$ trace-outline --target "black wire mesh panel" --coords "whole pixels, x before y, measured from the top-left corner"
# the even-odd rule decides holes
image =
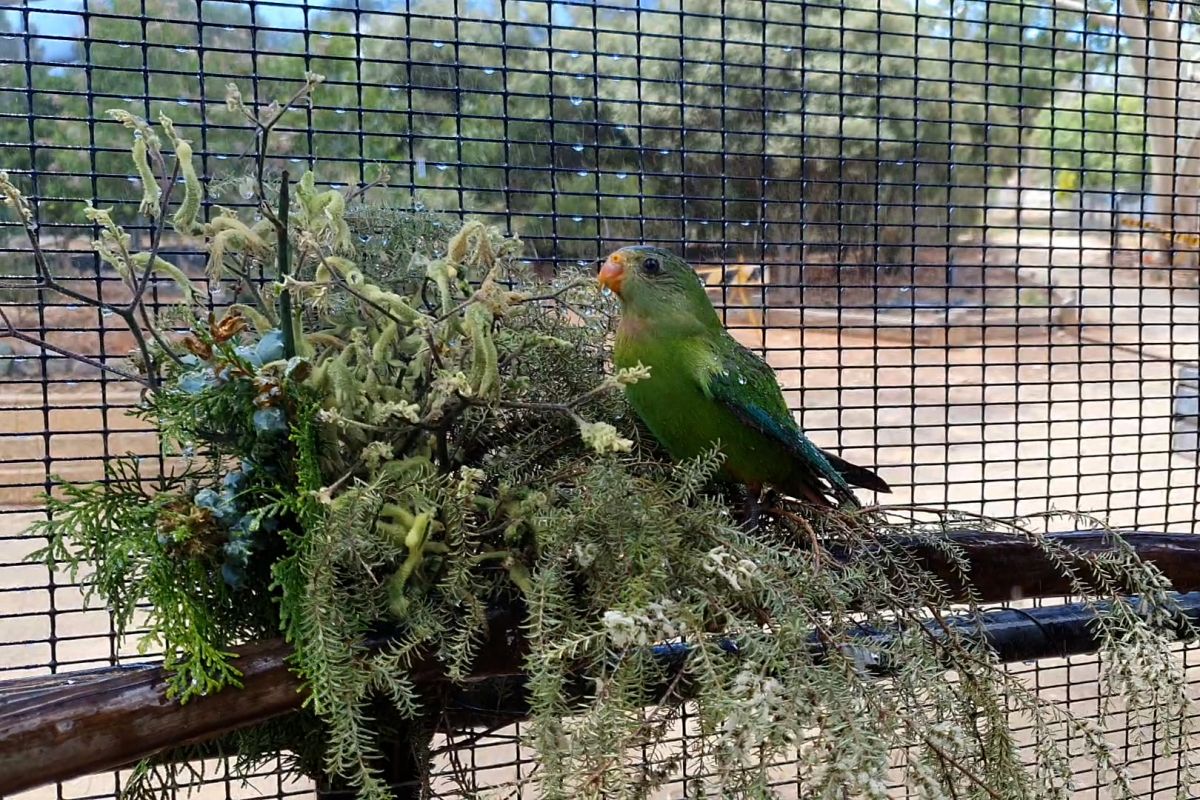
[[[245,203],[247,134],[223,103],[229,81],[258,103],[286,95],[308,70],[327,76],[312,106],[291,112],[276,136],[273,170],[319,163],[324,178],[348,184],[392,174],[374,200],[481,215],[523,235],[531,259],[571,271],[621,243],[653,242],[681,251],[702,270],[737,334],[774,364],[810,436],[854,461],[877,465],[900,501],[998,515],[1060,510],[1098,513],[1113,525],[1192,532],[1197,514],[1197,193],[1194,6],[1096,0],[918,0],[910,3],[678,0],[648,3],[551,3],[531,0],[306,2],[196,2],[181,0],[27,0],[0,8],[0,162],[36,203],[40,233],[55,270],[79,290],[110,297],[122,284],[94,257],[80,208],[87,200],[131,223],[140,191],[110,107],[153,118],[165,110],[197,145],[210,207]],[[39,543],[22,536],[53,473],[69,479],[98,478],[104,458],[130,451],[156,459],[154,437],[125,415],[137,390],[8,336],[0,344],[0,678],[111,663],[137,654],[118,645],[103,611],[83,609],[78,587],[22,560]],[[33,271],[20,231],[7,216],[0,230],[0,301],[17,329],[103,360],[119,359],[132,347],[119,324],[95,311],[21,288]],[[480,786],[503,787],[528,776],[536,764],[507,728],[445,751],[438,774],[467,771]],[[1086,708],[1100,694],[1095,658],[1021,668],[1051,699]],[[1146,797],[1167,796],[1176,780],[1170,757],[1154,756],[1132,765]],[[218,777],[204,790],[231,796],[308,792],[267,775],[248,790]],[[34,795],[109,796],[122,779],[104,775]],[[168,239],[163,254],[199,273],[203,260]],[[1104,797],[1105,786],[1080,786],[1080,796]]]

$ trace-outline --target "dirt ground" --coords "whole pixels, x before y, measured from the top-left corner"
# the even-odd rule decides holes
[[[1115,280],[1098,288],[1077,260],[1064,277],[1049,248],[1045,266],[1062,282],[1090,295],[1082,328],[964,346],[901,342],[869,329],[798,328],[784,314],[771,318],[771,329],[735,331],[746,344],[764,353],[779,375],[804,427],[818,444],[878,470],[895,492],[879,501],[949,507],[1000,516],[1057,510],[1102,514],[1112,526],[1191,532],[1197,518],[1198,474],[1195,459],[1171,453],[1173,359],[1195,359],[1199,334],[1196,295]],[[100,476],[104,458],[128,452],[153,458],[157,445],[143,423],[124,415],[136,394],[81,381],[40,388],[36,384],[0,383],[0,510],[0,553],[0,678],[44,673],[52,661],[71,669],[106,664],[115,652],[132,657],[133,646],[116,646],[103,611],[84,610],[78,590],[21,561],[38,544],[20,534],[38,517],[36,493],[45,489],[49,473],[80,481]],[[1048,697],[1088,714],[1100,692],[1094,658],[1079,658],[1066,662],[1041,662],[1035,678]],[[479,782],[499,788],[517,777],[509,763],[519,755],[508,730],[484,740],[473,754]],[[1172,767],[1162,759],[1134,765],[1143,797],[1165,796]],[[256,797],[277,792],[277,779],[266,777],[245,787],[217,782],[201,790],[200,797]],[[62,797],[108,797],[115,789],[112,775],[99,775],[66,784]],[[24,800],[56,797],[52,788],[19,795]],[[1106,790],[1092,788],[1079,796],[1105,797]],[[1076,527],[1078,522],[1063,517],[1057,527]],[[780,787],[781,797],[796,796],[795,788]],[[1033,676],[1033,666],[1016,666]]]

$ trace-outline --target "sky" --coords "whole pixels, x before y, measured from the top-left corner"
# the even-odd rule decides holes
[[[8,10],[0,11],[0,38],[6,33],[24,34],[27,16],[29,31],[36,37],[55,37],[35,39],[36,44],[45,60],[73,63],[83,56],[78,41],[84,36],[85,26],[82,14],[87,0],[26,0],[27,12]],[[311,14],[322,9],[354,8],[356,0],[264,0],[256,5],[256,22],[261,25],[285,29],[303,27],[305,19],[305,5]],[[960,14],[970,19],[986,14],[985,1],[963,2],[956,3]],[[357,0],[358,7],[364,11],[384,9],[393,10],[404,0]],[[1091,49],[1108,49],[1113,42],[1106,36],[1091,36],[1088,41]],[[1034,38],[1042,32],[1036,21],[1030,19],[1025,34]],[[555,3],[555,10],[566,10],[565,6],[590,0],[566,0],[566,3]],[[225,0],[221,2],[212,2],[210,6],[228,6],[238,0]],[[655,5],[657,0],[639,0],[643,7]],[[12,49],[2,48],[0,53],[12,53]]]
[[[84,36],[85,26],[82,14],[87,0],[27,0],[29,32],[36,36],[62,37],[62,39],[44,39],[40,42],[47,60],[71,62],[81,55],[76,41]],[[303,26],[305,17],[303,9],[306,0],[270,0],[270,4],[258,5],[257,16],[258,22],[269,27],[294,28]],[[0,12],[0,34],[25,33],[24,12],[10,9]],[[308,0],[308,9],[337,8],[354,4],[341,0]],[[364,10],[381,4],[385,7],[394,7],[395,3],[384,0],[367,0],[359,4]]]

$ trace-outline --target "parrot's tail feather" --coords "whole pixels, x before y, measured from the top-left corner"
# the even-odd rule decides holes
[[[785,494],[804,501],[822,509],[831,509],[836,506],[828,497],[829,492],[820,486],[808,481],[799,481],[785,490]],[[839,499],[844,501],[843,497]]]
[[[857,509],[861,508],[861,504],[856,496],[850,491],[838,486],[834,485],[833,490],[833,494],[839,500],[838,507],[842,509]]]
[[[830,464],[842,477],[847,483],[879,493],[890,494],[892,490],[886,482],[871,470],[852,464],[833,454],[824,452],[826,458]]]

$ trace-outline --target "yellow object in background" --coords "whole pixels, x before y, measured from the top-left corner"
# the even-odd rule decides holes
[[[707,288],[728,287],[722,298],[724,308],[740,307],[750,314],[754,325],[762,327],[763,321],[763,296],[761,289],[765,282],[764,277],[765,271],[761,265],[745,264],[723,266],[719,265],[699,267],[696,270]]]
[[[1121,224],[1156,232],[1170,239],[1174,245],[1200,249],[1200,234],[1192,233],[1179,233],[1158,224],[1129,217],[1122,217],[1120,220]]]

